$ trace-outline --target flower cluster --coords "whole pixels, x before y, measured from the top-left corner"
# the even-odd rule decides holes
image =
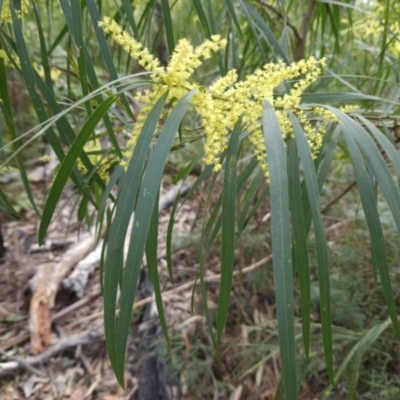
[[[387,35],[385,47],[395,58],[399,58],[400,54],[400,42],[399,38],[400,30],[400,23],[398,20],[398,16],[400,12],[399,2],[393,2],[390,7],[390,15],[386,25],[385,21],[386,17],[385,12],[385,6],[379,2],[367,2],[363,8],[363,13],[362,17],[354,18],[350,20],[343,19],[343,23],[348,25],[348,29],[354,36],[358,40],[363,43],[363,48],[367,48],[371,52],[371,48],[374,48],[380,52],[382,37]]]
[[[10,5],[9,1],[5,0],[3,2],[3,4],[1,10],[1,21],[3,21],[9,23],[12,21],[12,17],[10,9]],[[20,9],[16,9],[16,14],[18,18],[23,18],[28,12],[29,0],[21,0],[21,4]]]
[[[190,78],[194,71],[202,64],[202,60],[210,58],[212,53],[223,49],[227,42],[216,35],[195,48],[185,38],[179,41],[166,68],[162,68],[158,60],[110,18],[106,18],[98,24],[108,34],[131,56],[136,59],[143,68],[151,73],[152,87],[138,94],[138,100],[142,106],[132,133],[132,138],[128,141],[127,160],[130,157],[145,120],[158,98],[164,93],[168,91],[167,103],[172,106],[190,90],[198,88],[191,103],[201,117],[205,138],[205,153],[204,162],[209,165],[214,165],[215,172],[222,168],[219,159],[221,152],[227,148],[227,137],[241,116],[244,128],[249,132],[250,141],[255,148],[255,152],[262,168],[268,174],[265,152],[265,144],[260,123],[262,116],[262,100],[267,99],[275,108],[284,138],[288,138],[293,134],[287,111],[293,112],[299,119],[303,126],[313,152],[317,152],[321,145],[321,135],[309,122],[299,106],[302,93],[318,76],[320,72],[319,65],[324,65],[324,60],[318,61],[314,58],[287,65],[282,62],[266,64],[262,69],[257,70],[243,81],[239,81],[235,70],[230,71],[207,88],[195,82]],[[280,97],[274,98],[274,90],[284,82],[300,78],[288,93]]]
[[[107,180],[108,176],[108,171],[110,167],[111,161],[112,163],[112,158],[108,157],[104,157],[102,153],[102,149],[100,141],[97,138],[89,141],[84,147],[85,152],[88,153],[88,157],[93,166],[96,168],[99,175],[103,180]],[[80,172],[83,174],[87,173],[87,170],[80,158],[79,158],[77,161],[77,166]]]

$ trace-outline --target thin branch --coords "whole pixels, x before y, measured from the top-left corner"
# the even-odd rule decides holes
[[[283,15],[280,11],[273,6],[267,3],[262,0],[260,0],[259,3],[261,6],[269,10],[275,14],[276,16],[284,21],[284,24],[291,28],[295,37],[296,41],[296,43],[302,40],[302,38],[296,26],[292,23],[288,17]]]
[[[192,280],[174,288],[170,290],[163,292],[162,295],[163,300],[167,300],[171,296],[188,289],[192,288],[196,281],[197,280]],[[70,330],[80,323],[85,322],[91,321],[103,316],[103,311],[102,311],[89,315],[79,320],[76,320],[63,328],[66,330]],[[257,269],[264,265],[272,259],[272,254],[266,257],[247,267],[242,269],[241,273],[243,274],[248,273]],[[138,308],[154,301],[154,296],[150,296],[133,303],[133,309]],[[221,278],[221,274],[215,274],[204,278],[206,282],[218,282]],[[233,276],[239,275],[240,271],[237,270],[233,272]]]
[[[301,40],[297,41],[296,45],[295,61],[300,61],[298,60],[304,59],[305,53],[305,47],[307,35],[310,27],[310,22],[317,4],[317,0],[309,0],[305,11],[303,15],[301,27]]]
[[[356,181],[354,181],[350,184],[341,192],[334,198],[327,203],[321,210],[320,212],[323,213],[327,212],[331,206],[339,200],[345,195],[356,185]]]
[[[0,376],[1,376],[3,372],[10,370],[15,370],[13,369],[15,365],[20,366],[24,368],[34,374],[40,376],[44,376],[45,374],[41,371],[35,368],[24,360],[18,357],[10,355],[5,351],[0,349],[0,354],[6,358],[7,358],[13,362],[0,363]]]
[[[0,363],[0,376],[4,376],[22,368],[32,371],[36,374],[41,374],[31,366],[39,364],[47,361],[52,357],[61,352],[69,348],[84,344],[91,344],[100,340],[104,337],[103,332],[92,329],[90,329],[79,334],[74,334],[66,338],[59,341],[54,345],[50,347],[42,353],[36,356],[30,356],[23,360],[14,358],[15,361],[4,363]],[[6,354],[10,358],[5,352],[1,351],[2,354]]]

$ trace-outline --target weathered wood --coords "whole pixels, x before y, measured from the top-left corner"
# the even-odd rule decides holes
[[[39,354],[49,345],[51,332],[51,310],[54,305],[56,295],[60,284],[62,280],[80,260],[92,251],[96,243],[95,237],[88,237],[83,241],[65,252],[61,259],[58,263],[46,263],[38,266],[35,276],[31,280],[30,285],[33,294],[30,305],[30,314],[29,325],[31,336],[31,350],[33,354]]]

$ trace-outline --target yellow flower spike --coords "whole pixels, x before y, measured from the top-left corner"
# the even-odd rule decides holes
[[[4,0],[2,5],[1,12],[1,20],[8,23],[11,23],[12,19],[12,17],[9,2],[6,0]],[[21,19],[28,13],[29,9],[28,10],[29,4],[29,0],[22,0],[20,6],[20,10],[15,9],[17,10],[16,11],[17,18]]]
[[[202,64],[202,60],[210,58],[212,53],[223,49],[227,42],[217,34],[194,48],[187,39],[181,39],[177,44],[167,67],[162,69],[158,60],[150,54],[148,50],[135,40],[116,23],[107,17],[98,25],[118,43],[150,73],[153,81],[151,88],[137,95],[141,108],[128,143],[123,164],[126,166],[148,114],[160,96],[168,90],[167,104],[171,106],[164,111],[163,118],[167,117],[170,109],[189,91],[198,88],[192,100],[192,104],[201,118],[205,137],[205,155],[203,161],[209,165],[214,165],[214,170],[219,171],[222,167],[219,161],[220,154],[227,148],[228,136],[241,116],[244,128],[249,132],[249,137],[261,166],[268,179],[268,172],[264,139],[260,123],[262,116],[262,100],[266,99],[275,107],[277,116],[284,138],[288,139],[294,134],[287,111],[293,112],[301,122],[314,156],[322,144],[321,133],[309,122],[304,111],[299,108],[302,93],[321,73],[319,66],[325,66],[325,59],[317,61],[314,57],[287,65],[282,62],[267,64],[239,83],[237,72],[233,70],[215,81],[207,88],[190,79],[194,71]],[[284,82],[297,79],[288,94],[274,99],[274,90]],[[324,123],[332,119],[332,114],[315,108],[313,112],[319,115]]]
[[[128,32],[123,31],[122,27],[109,17],[105,17],[103,21],[99,21],[98,26],[102,28],[105,33],[109,34],[131,57],[136,59],[143,68],[149,71],[153,71],[159,68],[160,64],[159,60],[154,57],[146,48],[143,48],[142,44],[138,42],[127,33]]]
[[[101,154],[89,154],[88,157],[92,165],[97,167],[97,171],[102,180],[108,180],[108,169],[111,161],[110,157],[105,157]],[[96,139],[88,141],[84,147],[85,152],[93,152],[102,150],[99,139]],[[77,166],[80,172],[83,174],[87,172],[86,168],[79,158],[77,161]]]

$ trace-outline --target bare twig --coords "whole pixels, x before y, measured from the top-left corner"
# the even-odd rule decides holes
[[[83,297],[84,290],[89,279],[89,276],[96,268],[100,264],[103,242],[100,240],[95,249],[84,258],[81,259],[69,276],[62,281],[62,286],[66,289],[74,293],[79,298]],[[172,205],[179,194],[181,196],[187,193],[191,186],[190,182],[187,182],[182,185],[178,184],[173,187],[160,197],[159,204],[159,210],[160,212],[166,209]],[[125,252],[127,253],[130,241],[131,231],[133,220],[132,216],[126,236],[126,247]]]
[[[260,0],[259,3],[261,6],[269,10],[275,14],[276,16],[284,21],[285,25],[289,26],[292,30],[296,40],[296,42],[298,42],[302,40],[302,38],[296,26],[292,23],[288,17],[283,15],[280,11],[270,4],[269,4],[264,1]]]
[[[0,363],[0,377],[3,370],[4,369],[5,370],[16,363],[24,368],[29,371],[36,375],[42,376],[45,375],[43,372],[35,368],[24,360],[18,357],[10,355],[5,351],[0,349],[0,354],[9,359],[13,361],[12,362]]]
[[[59,240],[46,240],[44,245],[40,246],[37,244],[33,244],[30,246],[29,253],[48,252],[46,251],[62,250],[66,248],[70,245],[74,243],[73,241]]]
[[[30,356],[23,360],[19,359],[11,362],[4,363],[0,363],[0,376],[3,376],[13,372],[21,368],[30,369],[35,365],[48,361],[52,357],[60,352],[72,347],[84,344],[90,344],[98,341],[103,338],[103,332],[92,329],[90,329],[81,333],[72,335],[64,339],[62,339],[39,355],[35,356]]]
[[[354,181],[351,183],[341,192],[334,198],[327,203],[321,210],[321,213],[324,213],[328,211],[331,206],[339,200],[345,195],[356,185],[356,181]]]
[[[307,36],[310,26],[310,22],[317,4],[317,0],[309,0],[303,15],[301,24],[300,29],[293,24],[290,19],[274,6],[262,0],[259,1],[260,6],[272,12],[277,17],[282,20],[284,24],[292,29],[294,35],[295,43],[295,62],[305,58],[305,48]]]
[[[265,257],[257,262],[245,268],[243,268],[241,272],[237,270],[233,272],[233,276],[237,276],[241,273],[243,274],[248,273],[257,269],[264,265],[272,259],[272,255],[268,255],[270,256]],[[162,297],[164,300],[178,293],[188,289],[192,287],[196,282],[196,280],[192,280],[188,282],[170,290],[166,291],[162,293]],[[71,329],[77,325],[83,322],[87,322],[99,318],[103,316],[103,311],[101,311],[90,315],[79,320],[74,321],[65,327],[65,329]],[[138,308],[154,301],[154,296],[150,296],[145,298],[134,303],[133,309]],[[221,274],[217,274],[205,277],[205,282],[218,282],[221,278]]]
[[[96,299],[101,295],[101,289],[95,291],[91,294],[74,303],[55,314],[51,318],[52,323],[57,320],[62,318],[70,313],[75,311]],[[30,337],[30,333],[24,333],[20,335],[9,340],[1,345],[0,348],[1,351],[5,351],[24,342],[28,341]]]
[[[77,310],[82,307],[100,297],[101,293],[100,287],[98,290],[94,290],[92,293],[67,307],[57,313],[56,313],[52,316],[51,321],[53,322],[67,315],[72,312]]]

